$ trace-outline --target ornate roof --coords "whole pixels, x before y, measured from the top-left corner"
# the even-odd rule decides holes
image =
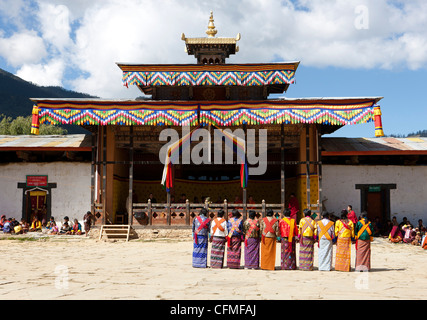
[[[149,126],[164,125],[175,126],[192,125],[239,126],[243,124],[255,125],[302,124],[318,124],[336,126],[374,122],[377,137],[383,135],[380,107],[376,105],[383,97],[335,98],[266,99],[269,93],[283,93],[290,84],[295,82],[295,73],[300,62],[248,64],[224,64],[225,58],[239,50],[235,42],[240,41],[240,33],[234,38],[217,38],[212,11],[205,38],[187,38],[182,33],[182,39],[186,44],[187,52],[196,56],[199,64],[117,64],[123,72],[123,82],[125,86],[136,85],[145,93],[156,95],[156,99],[146,100],[59,99],[30,99],[34,102],[32,127],[36,133],[40,123],[88,125],[128,125]]]
[[[118,63],[119,68],[123,71],[123,83],[125,86],[132,85],[137,85],[142,87],[163,86],[257,86],[280,85],[288,85],[294,83],[296,70],[300,62],[288,62],[286,63],[246,64],[202,64],[158,65],[124,64]]]
[[[227,37],[214,37],[217,33],[214,23],[213,13],[211,10],[208,28],[206,31],[207,37],[187,38],[183,32],[181,38],[185,43],[186,47],[185,50],[189,55],[193,55],[198,59],[198,63],[209,64],[225,63],[225,58],[228,58],[230,54],[234,54],[240,50],[237,44],[241,37],[239,32],[235,38]]]
[[[374,97],[372,98],[326,98],[281,99],[258,101],[194,101],[114,100],[84,99],[30,99],[36,103],[33,112],[37,117],[38,123],[57,124],[100,125],[171,125],[176,126],[201,124],[205,125],[228,126],[238,126],[245,123],[250,125],[269,124],[292,124],[303,123],[335,125],[346,125],[364,123],[374,121],[374,108],[378,108],[375,104],[382,98]]]

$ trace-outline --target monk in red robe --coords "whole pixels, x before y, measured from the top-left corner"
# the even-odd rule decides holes
[[[358,219],[355,212],[353,210],[351,205],[348,205],[347,210],[348,213],[347,216],[348,219],[353,222],[354,225],[356,225],[358,221]]]
[[[299,203],[294,193],[291,193],[289,201],[289,203],[288,207],[290,210],[291,211],[290,218],[295,220],[296,222],[297,218],[297,215],[299,211]]]

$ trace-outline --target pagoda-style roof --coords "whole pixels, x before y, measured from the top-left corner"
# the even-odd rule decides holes
[[[270,93],[282,93],[287,90],[290,84],[295,83],[295,73],[300,62],[272,63],[227,64],[165,64],[161,65],[145,64],[134,64],[116,63],[123,72],[123,83],[125,86],[136,85],[146,94],[151,94],[153,87],[162,86],[239,86],[243,87],[260,86],[266,86],[270,88]]]
[[[224,58],[228,58],[229,55],[237,53],[239,51],[239,47],[237,45],[240,35],[236,36],[236,38],[221,37],[215,38],[200,37],[198,38],[186,38],[184,34],[182,34],[182,40],[184,40],[186,46],[185,50],[189,55],[193,55],[197,57],[199,52],[223,52],[224,54]],[[209,63],[208,59],[205,63]],[[211,62],[214,63],[214,61]]]
[[[198,45],[198,44],[202,45],[206,44],[225,45],[236,45],[237,41],[239,41],[239,36],[236,36],[236,38],[225,37],[211,38],[206,37],[192,38],[186,38],[184,34],[182,34],[182,40],[184,40],[187,47],[187,53],[192,54],[188,49],[192,49],[192,45]],[[235,48],[235,52],[239,50]]]
[[[301,123],[335,125],[345,125],[365,123],[374,121],[374,108],[382,97],[363,97],[361,98],[317,98],[281,99],[257,101],[166,101],[144,100],[111,100],[89,99],[43,99],[35,98],[31,99],[35,104],[33,114],[37,114],[39,123],[52,124],[103,125],[146,125],[150,126],[163,125],[181,126],[186,125],[194,125],[239,126],[245,123],[249,125],[270,124],[294,124]]]
[[[267,99],[270,93],[283,93],[295,80],[295,74],[300,62],[224,64],[229,54],[237,52],[236,42],[240,40],[240,33],[234,38],[215,37],[216,32],[211,11],[208,28],[205,38],[188,38],[182,34],[188,54],[195,54],[198,64],[138,64],[116,63],[123,73],[122,81],[125,86],[136,85],[144,93],[152,96],[150,100],[55,99],[30,99],[35,103],[33,114],[32,132],[37,133],[40,123],[51,124],[73,124],[85,126],[105,125],[170,126],[198,125],[231,126],[259,126],[266,125],[274,127],[283,124],[319,124],[328,126],[334,130],[341,126],[375,121],[375,135],[383,136],[380,107],[376,105],[383,97],[301,98]]]
[[[199,64],[225,64],[225,59],[239,51],[237,44],[241,37],[240,32],[235,38],[225,37],[214,37],[217,33],[214,23],[213,13],[211,10],[208,27],[206,31],[207,37],[203,37],[187,38],[183,32],[181,38],[185,43],[185,51],[190,55],[194,55],[196,58]]]

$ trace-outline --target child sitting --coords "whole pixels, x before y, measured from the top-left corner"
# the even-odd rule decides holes
[[[13,226],[13,230],[15,234],[24,234],[23,229],[20,223],[15,220],[15,219],[14,217],[12,222]]]
[[[6,233],[12,233],[13,228],[11,223],[10,219],[6,219],[3,226],[3,232]]]
[[[412,230],[412,226],[409,224],[407,224],[403,226],[402,229],[404,232],[403,242],[407,243],[411,243],[414,239],[413,231]]]
[[[80,235],[82,234],[82,230],[81,225],[76,218],[74,221],[74,223],[71,233],[76,235]]]
[[[52,226],[55,225],[56,227],[56,221],[55,223],[54,217],[50,217],[50,219],[46,226],[46,228],[51,229],[52,229]]]
[[[421,244],[421,232],[419,231],[417,231],[418,228],[416,228],[416,233],[414,240],[412,241],[412,245],[420,246]]]
[[[61,225],[60,234],[70,234],[72,229],[68,224],[68,222],[64,222],[62,226]]]
[[[50,229],[48,232],[48,234],[50,234],[54,235],[59,234],[59,230],[57,225],[56,225],[55,221],[50,221],[49,225]]]
[[[21,219],[20,225],[22,229],[22,233],[27,233],[29,230],[29,225],[26,221],[25,219]]]

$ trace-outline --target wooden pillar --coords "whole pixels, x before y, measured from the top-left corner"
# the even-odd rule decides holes
[[[286,199],[285,198],[285,154],[284,135],[284,125],[282,122],[281,127],[281,206],[282,214],[284,214],[285,204]]]
[[[107,167],[106,163],[107,159],[107,130],[106,126],[102,126],[103,142],[103,146],[102,167],[102,203],[103,207],[102,224],[106,224],[106,213],[107,215],[106,208],[106,204],[107,206],[106,199],[106,183]]]
[[[185,221],[187,226],[191,225],[190,224],[190,204],[188,199],[186,199],[186,212]]]
[[[247,218],[247,189],[245,188],[243,188],[243,219],[246,220]]]
[[[243,219],[246,220],[247,218],[247,187],[243,188],[243,195],[242,193],[243,199]],[[247,132],[247,128],[246,124],[247,123],[243,124],[243,128],[245,136],[245,145],[246,143]],[[244,157],[246,162],[246,151],[245,149],[245,153]]]
[[[148,206],[147,210],[148,218],[148,225],[152,225],[152,217],[153,215],[152,210],[152,206],[151,199],[148,199]]]
[[[130,134],[129,159],[130,163],[129,168],[129,201],[128,206],[129,210],[128,215],[128,224],[131,225],[133,224],[133,188],[134,160],[134,146],[133,131],[133,127],[131,124],[129,134]]]
[[[310,198],[310,128],[308,123],[306,126],[306,188],[307,206],[309,210],[310,208],[310,203],[311,205]]]
[[[91,156],[91,210],[92,214],[95,214],[95,191],[96,193],[95,186],[95,177],[96,157],[96,133],[92,133],[91,138],[91,147],[92,151]]]
[[[170,191],[168,191],[167,194],[167,218],[166,216],[167,220],[167,225],[171,225],[171,198]]]
[[[322,150],[321,143],[321,131],[319,127],[316,127],[317,131],[317,161],[318,181],[318,205],[319,216],[321,216],[323,210],[322,197],[322,161],[321,148]]]
[[[262,201],[262,213],[261,218],[267,217],[266,216],[266,204],[264,198]]]

